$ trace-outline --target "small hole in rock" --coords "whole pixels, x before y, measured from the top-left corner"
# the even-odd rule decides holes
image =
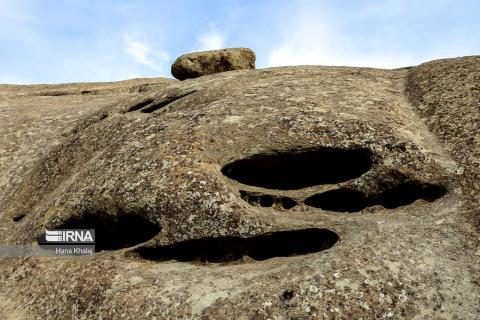
[[[272,197],[267,195],[264,195],[260,197],[260,205],[263,207],[271,207],[273,205],[274,201]]]
[[[249,193],[247,191],[241,190],[240,191],[240,195],[243,200],[247,201],[249,197]]]
[[[294,297],[295,293],[295,291],[293,290],[285,290],[282,295],[282,300],[286,301],[290,300]]]
[[[338,183],[359,177],[370,169],[372,165],[371,154],[370,150],[364,149],[319,148],[314,150],[293,151],[289,152],[282,152],[271,154],[260,154],[244,159],[237,160],[223,167],[221,171],[226,176],[243,184],[272,189],[288,190],[295,189],[299,189],[316,185]]]
[[[15,216],[13,219],[14,222],[18,222],[22,220],[26,215],[27,214],[22,214]]]
[[[279,204],[285,209],[289,209],[298,204],[295,201],[287,197],[283,197],[279,198],[274,196],[269,195],[253,194],[247,191],[240,190],[240,195],[242,199],[248,203],[253,206],[271,207],[275,204]]]
[[[293,200],[287,197],[284,197],[280,199],[282,206],[285,209],[290,209],[297,205],[297,203]]]
[[[55,227],[55,229],[95,229],[95,251],[109,250],[113,250],[130,247],[147,241],[153,238],[161,229],[155,224],[137,214],[123,213],[114,216],[103,212],[84,213],[81,217],[76,217],[72,218],[60,225]]]
[[[245,238],[232,236],[218,237],[208,237],[184,241],[166,246],[137,248],[133,252],[145,259],[159,261],[175,260],[181,262],[200,262],[223,263],[238,261],[247,256],[255,260],[259,261],[277,257],[284,257],[308,254],[322,251],[330,248],[339,240],[339,236],[331,230],[312,228],[290,231],[284,231],[271,233]]]
[[[253,206],[258,206],[260,203],[262,197],[258,195],[250,193],[250,192],[242,190],[240,190],[240,195],[242,199],[248,203]]]
[[[257,206],[259,203],[259,197],[257,196],[250,195],[249,197],[248,195],[248,199],[247,202],[252,205]]]

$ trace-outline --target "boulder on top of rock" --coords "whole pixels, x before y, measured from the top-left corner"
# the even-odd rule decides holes
[[[176,59],[171,68],[172,75],[179,80],[194,78],[205,75],[234,70],[255,69],[255,54],[251,49],[245,48],[227,48],[229,49],[214,50],[210,51],[194,52],[183,55]]]

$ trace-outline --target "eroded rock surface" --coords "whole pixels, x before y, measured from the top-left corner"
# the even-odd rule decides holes
[[[455,151],[453,146],[479,138],[476,129],[464,129],[464,120],[445,120],[453,107],[475,127],[475,101],[479,101],[479,91],[458,83],[478,72],[480,64],[476,57],[434,62],[410,69],[396,70],[307,66],[225,72],[183,82],[164,80],[143,80],[147,91],[129,89],[115,92],[116,84],[99,94],[42,97],[35,92],[51,91],[40,87],[8,87],[2,94],[0,138],[2,186],[0,194],[1,243],[33,244],[45,228],[76,227],[95,227],[103,233],[99,253],[92,257],[70,258],[11,258],[0,260],[0,305],[5,316],[14,318],[159,319],[416,319],[474,319],[480,312],[478,232],[475,228],[478,215],[478,182],[470,176],[479,174],[474,150]],[[432,94],[454,86],[461,104],[455,104],[456,97]],[[450,75],[454,84],[436,76],[437,68]],[[460,90],[467,90],[472,96],[466,100]]]
[[[246,48],[228,48],[230,49],[212,50],[210,51],[194,52],[183,55],[176,59],[172,66],[171,70],[172,74],[176,79],[183,80],[226,71],[241,70],[255,69],[255,61],[256,57],[254,52],[250,49]]]

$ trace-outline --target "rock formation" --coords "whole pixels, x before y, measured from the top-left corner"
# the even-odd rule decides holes
[[[236,70],[255,69],[255,53],[251,50],[247,48],[228,48],[230,49],[215,50],[189,53],[181,56],[174,61],[171,70],[172,74],[176,79],[183,80],[216,73]]]
[[[416,67],[395,70],[343,67],[304,66],[223,72],[185,81],[162,79],[142,79],[106,84],[0,86],[0,244],[34,244],[46,228],[96,228],[98,253],[92,257],[40,257],[0,259],[0,317],[15,319],[378,319],[475,319],[480,313],[479,189],[479,147],[480,57],[467,57],[430,62]]]

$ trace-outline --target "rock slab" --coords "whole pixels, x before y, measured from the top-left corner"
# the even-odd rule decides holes
[[[176,59],[171,68],[172,75],[179,80],[183,80],[221,72],[237,70],[251,69],[255,69],[255,54],[251,49],[245,48],[229,48],[229,49],[195,52],[183,55]]]
[[[479,123],[478,116],[480,56],[433,61],[416,67],[395,70],[343,67],[300,66],[226,72],[184,81],[169,79],[138,79],[106,84],[73,84],[22,86],[0,85],[0,246],[35,244],[46,229],[96,228],[96,255],[83,257],[15,257],[0,259],[0,319],[257,319],[477,319],[480,312],[480,202]]]

